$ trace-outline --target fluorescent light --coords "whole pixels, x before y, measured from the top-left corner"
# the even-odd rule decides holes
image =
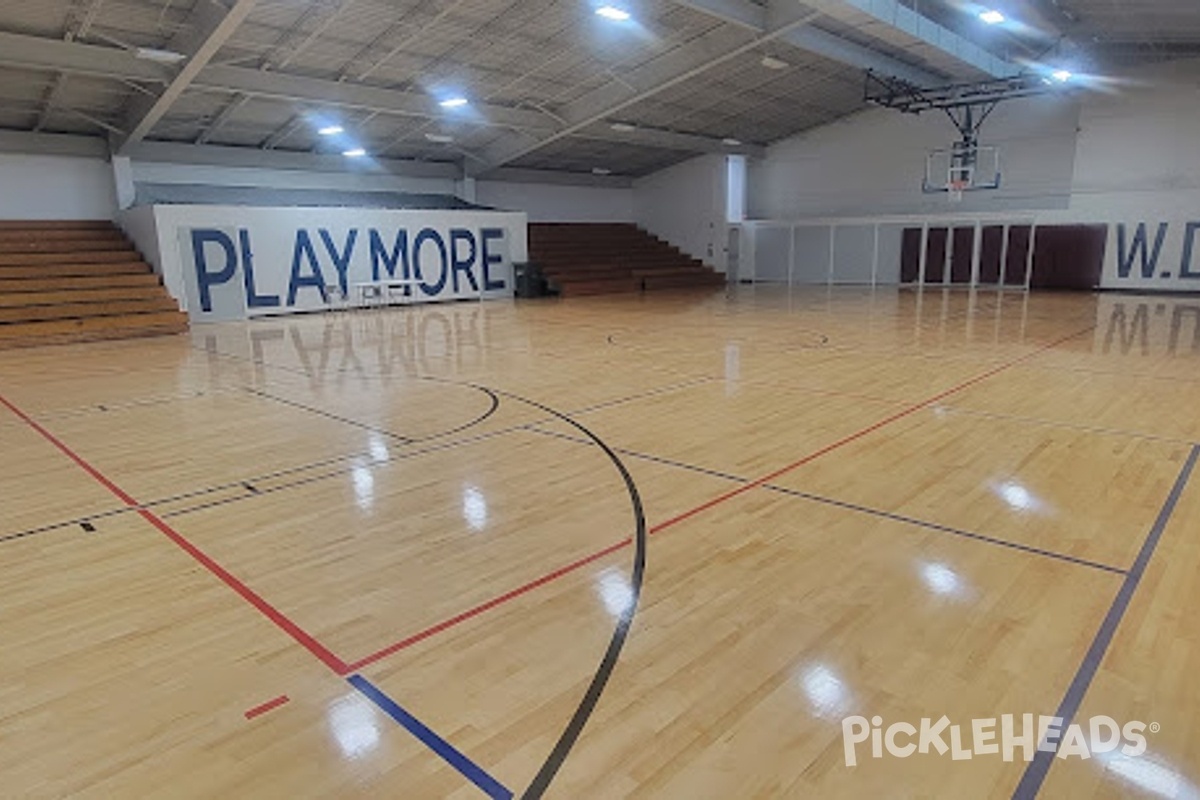
[[[343,151],[342,155],[351,158],[358,158],[366,155],[366,150],[362,148],[355,148]]]
[[[444,134],[432,133],[425,133],[424,136],[428,141],[436,143],[452,143],[454,140],[452,136]]]
[[[631,132],[635,130],[635,126],[629,123],[617,122],[610,125],[611,129],[618,132]]]
[[[450,109],[463,107],[468,105],[468,99],[457,96],[445,99],[439,102],[439,105],[444,108]]]
[[[1005,22],[1006,18],[1004,14],[996,10],[989,9],[982,12],[979,16],[982,21],[990,25],[997,25]]]
[[[1069,81],[1073,77],[1073,73],[1064,69],[1053,71],[1052,77],[1056,80],[1062,83]]]
[[[742,145],[744,143],[740,140],[732,137],[722,139],[722,143],[728,146],[735,147]]]
[[[762,57],[761,64],[766,68],[774,70],[781,70],[786,68],[790,65],[786,61],[769,55]]]
[[[177,63],[187,59],[188,56],[182,53],[163,49],[144,47],[138,47],[133,50],[134,56],[139,59],[153,61],[161,63]]]
[[[609,175],[613,172],[611,169],[599,167],[592,168],[592,173],[596,175],[604,176]]]
[[[342,133],[344,132],[344,128],[338,125],[330,125],[319,129],[318,133],[323,136],[330,136]]]
[[[612,21],[616,21],[620,22],[629,20],[631,15],[628,12],[613,6],[605,5],[596,9],[595,13],[599,16]]]

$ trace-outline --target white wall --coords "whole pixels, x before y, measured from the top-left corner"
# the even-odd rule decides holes
[[[726,222],[728,169],[726,156],[706,155],[673,166],[635,182],[634,199],[635,221],[642,227],[708,265],[722,271],[726,268],[726,248],[729,227]]]
[[[114,183],[110,165],[102,159],[73,157],[0,154],[0,219],[112,219],[117,211]]]
[[[476,203],[502,210],[524,211],[531,222],[632,222],[634,218],[634,189],[497,182],[480,180],[476,186]]]
[[[957,207],[949,210],[945,195],[925,195],[921,189],[928,151],[947,148],[959,137],[955,128],[943,112],[933,111],[917,116],[875,108],[771,146],[767,158],[750,163],[749,217],[771,219],[928,213],[941,211],[980,212],[1068,207],[1075,156],[1079,106],[1068,98],[1056,96],[1009,102],[998,107],[983,129],[981,144],[999,146],[1004,180],[1001,190],[968,193]]]
[[[1082,110],[1073,181],[1072,211],[1097,213],[1102,215],[1134,213],[1151,214],[1195,209],[1200,212],[1200,149],[1196,143],[1200,130],[1200,61],[1185,61],[1139,70],[1126,85],[1113,93],[1099,93],[1089,98]]]

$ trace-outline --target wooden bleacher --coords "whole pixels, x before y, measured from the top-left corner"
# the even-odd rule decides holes
[[[608,223],[575,224],[529,224],[529,260],[540,269],[552,286],[565,296],[630,293],[666,289],[697,288],[714,289],[725,285],[724,276],[632,224]]]
[[[0,348],[163,335],[186,331],[187,318],[125,235],[113,223],[86,221],[0,221]]]

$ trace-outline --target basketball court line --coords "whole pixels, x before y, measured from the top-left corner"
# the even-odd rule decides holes
[[[640,519],[636,536],[606,550],[613,553],[633,543],[637,544],[633,575],[639,586],[644,569],[645,543],[649,534],[658,533],[769,482],[810,462],[954,394],[992,377],[1058,345],[1091,331],[1090,327],[1060,339],[985,372],[838,440],[768,474],[723,494],[661,523],[648,531],[640,514],[640,501],[628,472],[608,446],[575,421],[549,408],[517,396],[509,395],[554,414],[591,437],[607,453],[623,474],[629,486]],[[354,670],[175,530],[152,511],[142,507],[128,494],[1,395],[0,402],[106,488],[237,593],[333,671],[343,676]],[[609,648],[582,702],[526,795],[539,797],[561,765],[594,708],[624,645],[636,608],[636,597],[614,632]],[[465,613],[475,616],[537,586],[528,584],[515,592]],[[378,653],[356,663],[373,662],[384,657]],[[575,566],[557,571],[556,578],[579,567]],[[442,631],[467,617],[460,615],[458,621],[441,626]],[[545,578],[533,583],[543,585],[555,578]]]
[[[1035,366],[1031,368],[1044,371],[1063,372],[1071,372],[1085,374],[1121,378],[1127,378],[1134,381],[1145,381],[1149,380],[1182,383],[1195,383],[1200,382],[1200,377],[1194,378],[1166,375],[1158,375],[1147,373],[1129,372],[1082,367],[1074,365]]]
[[[840,500],[772,484],[763,484],[759,488],[777,493],[910,525],[1023,552],[1125,576],[1126,570],[1099,562],[979,533]],[[618,447],[613,447],[614,451],[621,455],[743,484],[750,483],[750,479],[675,460]],[[588,441],[570,435],[531,427],[530,432],[590,446]]]
[[[513,793],[449,743],[410,714],[391,698],[362,676],[356,674],[348,677],[347,682],[401,726],[466,777],[486,794],[495,800],[511,800]]]
[[[1086,425],[1064,421],[1017,415],[1006,414],[969,408],[959,405],[946,405],[945,410],[947,414],[1016,422],[1032,425],[1068,429],[1100,435],[1120,436],[1129,438],[1173,444],[1191,445],[1195,442],[1189,438],[1165,436],[1139,431]]]
[[[113,413],[171,404],[221,394],[235,394],[238,390],[228,387],[215,387],[193,392],[173,395],[150,395],[113,402],[92,403],[82,406],[58,409],[38,413],[39,419],[46,421],[54,421],[66,419],[75,419],[101,413]]]
[[[390,438],[402,444],[412,444],[453,435],[482,423],[492,416],[499,408],[499,399],[491,390],[481,389],[490,398],[490,407],[482,415],[469,422],[443,432],[422,437],[412,437],[400,434],[311,406],[256,389],[246,387],[245,392],[253,396],[297,409]]]
[[[767,475],[751,481],[650,528],[648,534],[652,536],[750,491],[888,425],[900,420],[947,397],[973,386],[1073,339],[1092,332],[1094,325],[1063,337],[970,379],[847,436]],[[627,547],[632,543],[632,539],[625,539],[577,560],[440,622],[430,626],[357,661],[350,666],[355,669],[375,663],[569,574],[597,560]]]
[[[0,536],[0,544],[71,527],[75,527],[98,520],[130,513],[134,510],[127,507],[123,507],[93,514],[72,520],[50,524],[26,530]]]
[[[152,508],[233,489],[247,489],[247,494],[164,513],[163,517],[168,519],[232,503],[345,475],[351,468],[339,469],[278,486],[251,491],[246,486],[332,464],[366,458],[377,461],[371,452],[365,451],[336,456],[195,490],[148,501],[141,507]],[[0,544],[40,534],[77,526],[92,521],[135,512],[134,508],[122,507],[0,536]],[[697,378],[600,403],[565,413],[572,415],[587,413],[704,384],[714,380],[709,378]],[[402,460],[471,444],[484,440],[523,430],[538,422],[554,421],[552,416],[543,419],[452,442],[445,445],[395,455],[380,463]],[[435,434],[411,442],[419,442],[449,434]],[[244,387],[227,390],[233,392],[250,392]],[[18,418],[11,424],[23,424]]]
[[[290,698],[285,694],[249,709],[244,713],[244,717],[247,721],[252,720],[269,712],[276,709],[289,702]]]
[[[1200,458],[1200,445],[1194,445],[1185,461],[1171,490],[1158,516],[1147,535],[1136,559],[1125,578],[1091,643],[1054,716],[1063,720],[1059,730],[1065,731],[1070,727],[1126,613],[1151,559]],[[1052,766],[1056,753],[1039,749],[1025,770],[1012,796],[1013,800],[1032,800],[1037,797]]]
[[[315,638],[178,532],[152,511],[139,505],[136,500],[4,396],[0,394],[0,403],[119,499],[214,576],[227,586],[337,675],[344,677],[354,671]],[[460,772],[475,782],[482,775],[499,787],[488,775],[451,747],[457,758],[447,759],[447,753],[435,746],[434,750]],[[360,680],[352,685],[365,693],[364,686],[371,689],[370,699],[396,719],[392,711],[400,708],[392,700],[358,676],[351,676]],[[411,721],[433,736],[431,731],[409,716]],[[509,793],[492,795],[496,797],[512,797]],[[430,740],[419,737],[423,743],[430,745]]]

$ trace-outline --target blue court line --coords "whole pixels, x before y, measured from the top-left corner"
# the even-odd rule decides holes
[[[989,544],[1125,576],[1127,571],[1114,566],[1053,551],[902,515],[770,484],[763,484],[757,488],[874,516]],[[750,483],[748,479],[738,476],[665,458],[614,447],[614,452],[634,458],[686,470],[737,483]],[[584,439],[535,427],[528,427],[530,432],[584,444],[592,444]]]
[[[1200,457],[1200,445],[1194,445],[1172,489],[1133,564],[1120,588],[1065,694],[1055,715],[1062,718],[1061,730],[1066,730],[1072,723],[1124,616],[1148,565]],[[1054,761],[1056,753],[1039,750],[1027,767],[1012,796],[1013,800],[1032,800],[1036,798]]]
[[[356,674],[346,679],[356,689],[489,796],[497,800],[511,800],[513,793],[442,738],[406,711],[364,677]]]

